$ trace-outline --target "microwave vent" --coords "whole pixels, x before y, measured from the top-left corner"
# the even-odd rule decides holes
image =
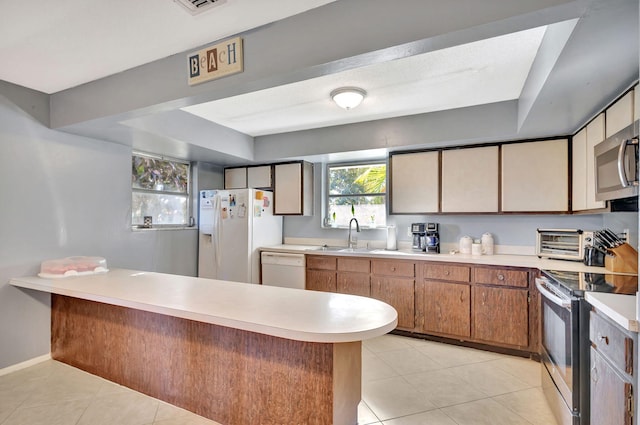
[[[186,10],[193,15],[197,15],[203,13],[208,10],[214,7],[222,4],[226,2],[226,0],[174,0],[174,2],[179,4]]]

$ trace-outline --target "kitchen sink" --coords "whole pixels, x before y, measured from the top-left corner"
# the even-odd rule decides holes
[[[376,254],[395,255],[410,255],[414,253],[410,253],[401,251],[397,251],[382,249],[375,249],[370,251],[371,253]]]
[[[316,248],[313,248],[309,250],[317,251],[340,252],[371,252],[371,250],[367,248],[349,248],[342,246],[325,246],[327,245]]]
[[[373,251],[367,248],[343,248],[345,249],[341,249],[337,252],[371,252]]]
[[[349,248],[342,246],[323,246],[319,247],[309,248],[308,251],[322,251],[329,252],[352,253],[361,253],[380,254],[394,256],[405,256],[409,255],[422,256],[442,256],[443,254],[428,253],[422,252],[404,251],[396,250],[396,251],[377,248]]]
[[[309,248],[306,250],[313,251],[326,251],[337,252],[343,249],[345,249],[345,247],[334,246],[330,246],[324,245],[324,246]]]

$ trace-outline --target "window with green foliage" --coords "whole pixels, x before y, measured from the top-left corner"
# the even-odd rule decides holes
[[[132,157],[132,226],[144,226],[144,216],[151,217],[153,227],[185,226],[189,224],[189,202],[190,176],[190,164],[187,162],[139,153],[134,153]]]
[[[327,169],[328,190],[326,224],[334,226],[348,226],[351,218],[355,217],[362,226],[374,227],[386,225],[386,163],[360,163],[358,164],[328,164]]]

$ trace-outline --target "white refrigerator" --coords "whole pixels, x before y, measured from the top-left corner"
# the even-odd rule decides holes
[[[199,192],[199,252],[198,277],[249,283],[260,283],[260,262],[259,247],[282,244],[283,217],[273,215],[273,192],[253,189],[238,189],[236,190],[204,190]]]

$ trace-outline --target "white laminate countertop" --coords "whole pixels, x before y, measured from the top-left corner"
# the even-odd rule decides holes
[[[637,319],[637,297],[633,295],[624,295],[607,293],[589,292],[585,292],[585,298],[591,305],[614,321],[625,329],[635,332],[639,332],[640,325]]]
[[[115,269],[102,274],[54,279],[46,279],[34,276],[10,279],[10,285],[25,288],[120,306],[295,340],[323,343],[337,343],[364,340],[385,334],[394,329],[397,323],[397,311],[387,304],[374,299],[348,295],[224,281],[209,279],[121,269]]]
[[[603,267],[586,266],[582,262],[541,258],[534,255],[509,255],[505,254],[473,256],[469,254],[451,254],[447,253],[435,254],[430,254],[408,250],[389,251],[382,249],[367,250],[359,249],[352,251],[322,250],[322,247],[313,245],[291,245],[283,244],[266,247],[262,247],[261,251],[293,253],[301,253],[313,255],[354,256],[387,259],[404,259],[418,261],[430,261],[464,263],[484,265],[521,267],[545,270],[573,271],[599,273],[610,273]]]

